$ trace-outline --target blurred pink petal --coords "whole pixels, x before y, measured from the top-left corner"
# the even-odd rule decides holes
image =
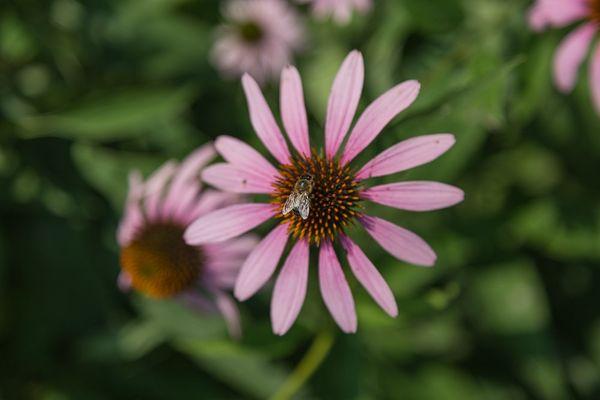
[[[265,146],[278,161],[283,164],[288,164],[290,160],[290,153],[286,142],[278,126],[268,105],[265,100],[259,87],[252,77],[247,74],[243,76],[242,81],[248,104],[250,114],[250,118],[255,131],[259,138]]]
[[[436,260],[436,255],[429,245],[421,238],[414,233],[385,220],[376,217],[368,216],[363,216],[360,221],[370,235],[389,253],[400,260],[413,264],[423,266],[433,266]]]
[[[159,216],[159,208],[164,196],[164,189],[167,183],[171,178],[177,169],[177,163],[173,161],[169,161],[161,166],[160,168],[149,177],[145,185],[145,211],[148,218],[153,219]]]
[[[304,47],[306,33],[301,20],[295,9],[284,0],[233,0],[224,2],[223,13],[226,21],[216,29],[216,38],[210,57],[213,63],[225,77],[236,78],[247,72],[261,83],[277,77],[283,68],[291,62],[293,54]]]
[[[347,24],[351,18],[353,10],[357,11],[364,14],[372,7],[372,0],[298,0],[302,2],[311,2],[313,5],[313,10],[316,16],[320,18],[324,18],[331,16],[336,23],[341,24]]]
[[[249,169],[245,169],[226,163],[217,163],[205,168],[202,174],[202,179],[206,182],[218,189],[229,192],[240,193],[268,193],[272,192],[271,182],[265,180],[259,175],[255,174],[253,170]]]
[[[135,233],[139,228],[142,225],[144,217],[140,207],[140,202],[144,191],[144,187],[142,177],[139,171],[132,171],[129,175],[129,189],[124,209],[124,215],[119,225],[117,232],[117,238],[119,246],[123,246],[129,243],[133,238]]]
[[[398,313],[397,306],[393,294],[391,290],[379,272],[376,268],[360,248],[351,239],[343,234],[340,238],[342,244],[347,253],[348,262],[356,278],[382,309],[392,317],[396,317]]]
[[[118,288],[123,292],[127,292],[131,290],[131,285],[132,283],[130,275],[123,271],[121,271],[118,276],[117,283]]]
[[[202,216],[192,223],[185,231],[184,238],[189,245],[196,245],[221,242],[238,236],[249,231],[274,216],[276,212],[271,204],[258,203],[256,204],[244,204],[234,205],[220,209],[209,214]]]
[[[556,84],[560,91],[565,92],[569,92],[574,88],[579,68],[585,57],[591,42],[598,29],[594,23],[587,23],[570,33],[559,46],[554,59],[554,79]]]
[[[360,170],[356,175],[356,179],[365,179],[373,177],[383,176],[410,169],[434,160],[444,153],[455,144],[454,136],[450,134],[435,134],[416,137],[405,140],[387,149],[375,157],[364,166]]]
[[[324,301],[333,318],[341,329],[347,333],[355,333],[357,328],[357,320],[354,302],[349,286],[345,278],[339,262],[330,241],[326,241],[321,244],[319,256],[319,274],[320,290]]]
[[[530,9],[528,15],[529,24],[532,29],[538,31],[548,26],[557,27],[563,27],[586,17],[589,12],[587,0],[538,0]]]
[[[217,307],[223,316],[225,320],[230,336],[233,338],[239,339],[242,333],[241,326],[239,311],[236,304],[230,296],[225,293],[218,290],[214,292],[215,298],[215,302]]]
[[[280,107],[284,126],[290,140],[298,152],[306,157],[310,157],[311,153],[310,149],[307,117],[304,100],[302,84],[300,76],[296,68],[292,66],[284,68],[281,75],[280,102]]]
[[[452,206],[460,202],[464,199],[464,192],[460,189],[450,185],[434,182],[418,181],[420,182],[404,182],[381,185],[365,189],[361,194],[362,198],[384,205],[410,211],[430,211]]]
[[[358,120],[351,133],[345,147],[341,160],[341,164],[346,164],[350,161],[370,144],[374,140],[390,121],[414,102],[418,95],[420,88],[420,84],[415,80],[404,82],[396,86],[385,93],[368,106]]]
[[[327,157],[330,159],[334,157],[342,142],[349,128],[355,114],[362,90],[364,77],[364,66],[362,54],[355,50],[350,53],[345,59],[336,76],[330,92],[328,103],[326,120],[325,125],[325,148]]]
[[[591,59],[590,68],[590,78],[591,90],[594,103],[597,112],[600,116],[600,42],[596,47]]]
[[[210,189],[203,191],[202,195],[192,207],[189,211],[184,220],[188,224],[197,218],[217,209],[218,208],[228,206],[240,201],[240,198],[238,194],[230,193],[226,193]]]
[[[258,152],[246,143],[234,137],[224,135],[218,137],[215,142],[215,146],[220,154],[227,162],[243,169],[249,170],[261,176],[269,182],[273,181],[278,174],[277,170]]]
[[[288,239],[287,225],[278,225],[254,248],[242,266],[234,290],[235,297],[240,301],[244,301],[256,293],[269,279],[272,275],[280,259]]]
[[[177,172],[174,176],[164,201],[166,209],[170,209],[177,203],[183,191],[188,190],[189,192],[190,182],[199,182],[199,171],[216,156],[216,152],[212,143],[210,143],[200,147],[183,160]]]
[[[308,275],[309,251],[308,243],[304,240],[299,240],[295,244],[287,258],[278,276],[274,289],[271,304],[271,317],[273,332],[278,335],[283,335],[288,331],[295,321],[302,307],[306,295]]]

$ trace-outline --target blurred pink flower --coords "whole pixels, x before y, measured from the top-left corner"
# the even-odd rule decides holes
[[[362,91],[364,72],[362,54],[353,50],[344,61],[334,81],[330,94],[325,125],[325,155],[310,149],[307,117],[300,76],[294,67],[286,67],[281,74],[280,112],[287,135],[295,150],[293,155],[257,84],[248,74],[242,80],[249,107],[251,122],[259,138],[278,162],[277,168],[246,143],[226,135],[217,139],[216,148],[227,162],[209,166],[202,174],[202,179],[218,188],[237,193],[255,193],[271,195],[271,203],[253,203],[234,205],[202,216],[189,226],[184,236],[188,244],[203,245],[230,240],[274,217],[279,223],[252,251],[242,267],[233,292],[239,300],[247,300],[267,282],[274,272],[290,236],[295,242],[276,281],[271,304],[272,331],[282,336],[292,326],[303,304],[307,287],[310,243],[319,248],[319,278],[322,297],[333,318],[344,332],[356,332],[357,325],[354,301],[333,246],[336,239],[341,244],[353,274],[385,312],[392,316],[397,316],[397,307],[392,292],[376,268],[359,247],[344,232],[346,227],[357,222],[387,251],[400,260],[423,266],[432,266],[437,258],[434,251],[416,234],[383,219],[365,214],[361,203],[366,200],[403,210],[426,211],[448,207],[463,200],[463,192],[456,187],[434,182],[406,182],[367,187],[368,178],[390,175],[430,162],[448,150],[456,142],[452,134],[437,134],[407,139],[389,148],[358,169],[350,166],[350,162],[375,139],[388,123],[416,99],[421,85],[415,81],[404,82],[387,91],[366,108],[356,123],[340,156],[336,156],[351,125]],[[309,214],[303,218],[298,209],[283,215],[283,208],[292,193],[309,193]]]
[[[600,0],[537,0],[529,11],[528,17],[531,28],[537,32],[549,27],[560,28],[582,20],[582,23],[569,33],[559,46],[554,56],[554,80],[557,87],[563,93],[571,92],[575,86],[579,69],[585,58],[600,27]],[[600,115],[600,43],[596,45],[591,59],[589,75],[591,91],[596,110]]]
[[[324,18],[331,16],[333,20],[340,24],[347,24],[350,20],[354,9],[364,14],[372,7],[372,0],[298,0],[299,2],[306,3],[312,3],[312,7],[315,15],[320,18]]]
[[[191,222],[219,207],[230,205],[237,199],[237,195],[210,190],[202,190],[199,178],[200,170],[216,156],[213,145],[205,145],[194,152],[179,165],[172,161],[166,163],[144,182],[137,171],[130,175],[129,191],[122,220],[116,236],[121,249],[121,272],[118,279],[118,286],[125,291],[133,288],[152,298],[176,298],[195,308],[205,312],[220,311],[226,319],[230,332],[234,337],[240,334],[239,315],[234,300],[224,291],[232,288],[240,267],[252,248],[257,244],[255,237],[246,236],[216,244],[193,246],[186,244],[183,238],[184,231]]]
[[[218,28],[216,40],[211,55],[212,61],[226,77],[238,78],[245,73],[251,74],[260,82],[276,78],[284,67],[292,61],[292,55],[303,46],[305,34],[303,26],[295,10],[282,0],[230,0],[225,6],[223,12],[226,23]]]

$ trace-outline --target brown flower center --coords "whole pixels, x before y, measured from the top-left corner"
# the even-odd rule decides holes
[[[348,166],[341,167],[337,160],[327,160],[314,152],[311,158],[295,157],[290,165],[280,166],[280,178],[275,184],[275,191],[273,195],[273,201],[281,211],[278,215],[284,222],[288,224],[290,233],[297,239],[307,238],[310,243],[318,245],[325,239],[333,240],[350,223],[360,214],[359,184]],[[308,215],[306,219],[301,216],[301,212],[297,208],[283,216],[284,206],[291,194],[306,193],[310,201]]]
[[[240,36],[247,42],[253,44],[259,42],[263,38],[264,34],[263,29],[256,23],[252,21],[248,21],[240,24],[238,28]]]
[[[600,24],[600,0],[589,0],[589,10],[590,12],[589,17],[590,19],[598,24]]]
[[[157,223],[148,225],[140,231],[135,240],[121,250],[121,267],[131,278],[133,287],[151,297],[158,298],[164,298],[173,296],[190,287],[196,280],[200,272],[202,264],[202,255],[198,248],[187,245],[183,239],[184,228],[172,223]]]

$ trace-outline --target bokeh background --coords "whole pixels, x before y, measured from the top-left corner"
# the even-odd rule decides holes
[[[397,262],[358,231],[353,232],[394,290],[401,314],[394,320],[385,315],[350,275],[359,315],[359,333],[346,336],[334,327],[319,295],[313,269],[306,303],[294,328],[282,338],[272,335],[269,318],[270,288],[242,305],[244,337],[231,342],[219,317],[202,317],[168,301],[157,302],[119,292],[115,284],[119,268],[115,230],[122,210],[128,170],[136,167],[147,173],[170,158],[183,158],[189,151],[225,132],[261,147],[251,128],[239,80],[225,81],[208,61],[215,28],[222,20],[219,0],[3,0],[0,4],[0,399],[265,399],[280,390],[316,338],[332,348],[294,398],[305,399],[600,399],[600,118],[593,112],[586,79],[581,79],[573,95],[558,95],[551,83],[552,54],[564,31],[533,34],[526,26],[528,0],[378,0],[369,14],[355,17],[347,27],[313,20],[307,7],[294,4],[305,19],[309,35],[307,48],[295,58],[305,85],[313,142],[319,142],[329,86],[340,63],[350,49],[362,50],[366,64],[366,82],[360,109],[388,88],[405,79],[419,79],[423,87],[418,101],[391,124],[367,151],[371,156],[405,137],[438,132],[454,132],[458,141],[454,149],[436,162],[407,173],[402,178],[438,180],[464,188],[467,200],[452,209],[416,214],[374,206],[374,211],[422,235],[440,255],[435,268],[425,269]],[[278,105],[278,84],[264,87],[271,104]]]

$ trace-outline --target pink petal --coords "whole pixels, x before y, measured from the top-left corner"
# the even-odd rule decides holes
[[[166,184],[171,179],[177,168],[177,164],[173,161],[168,161],[150,176],[145,185],[145,197],[144,201],[146,214],[147,218],[152,221],[158,219],[161,213],[161,201],[164,197]]]
[[[144,192],[144,187],[142,177],[139,171],[132,171],[129,175],[129,189],[122,218],[117,231],[117,238],[118,244],[122,247],[126,245],[132,241],[137,231],[144,221],[144,217],[139,204]]]
[[[592,39],[597,31],[597,27],[592,23],[587,23],[570,33],[559,46],[555,55],[554,62],[554,80],[559,90],[563,92],[569,92],[574,88],[579,68],[586,55]]]
[[[416,137],[405,140],[387,149],[375,157],[364,166],[356,175],[356,179],[365,179],[373,177],[384,176],[406,170],[433,161],[454,145],[455,139],[453,135],[449,134],[435,134]]]
[[[333,318],[342,330],[347,333],[352,333],[356,332],[357,326],[357,320],[354,302],[351,292],[333,248],[331,242],[326,241],[321,244],[319,259],[319,278],[321,294],[325,303]]]
[[[123,271],[121,271],[118,276],[117,283],[118,288],[123,292],[128,292],[130,291],[132,286],[132,282],[131,278],[129,274]]]
[[[205,168],[202,174],[202,180],[208,183],[218,189],[229,192],[240,193],[270,193],[274,190],[270,182],[265,180],[259,175],[255,174],[253,170],[243,169],[234,165],[226,163],[218,163]]]
[[[220,154],[226,161],[243,169],[248,169],[261,176],[269,182],[274,180],[278,175],[277,170],[257,151],[246,143],[234,137],[224,135],[218,137],[215,142],[215,146]]]
[[[590,75],[591,91],[593,100],[597,111],[600,116],[600,44],[598,44],[594,52],[590,65]]]
[[[341,159],[341,164],[347,164],[373,141],[390,121],[414,102],[418,95],[420,88],[420,84],[413,80],[404,82],[396,86],[385,93],[368,106],[359,119],[354,127],[346,144],[344,152]]]
[[[363,225],[369,234],[389,253],[400,260],[417,265],[424,266],[433,266],[436,260],[436,255],[429,245],[421,238],[412,232],[396,225],[390,222],[376,217],[364,216],[360,220]]]
[[[207,253],[208,256],[216,259],[226,257],[236,258],[241,257],[245,259],[254,247],[255,248],[259,242],[258,237],[252,234],[248,234],[234,239],[219,243],[212,243],[203,246],[203,250]]]
[[[340,146],[349,128],[356,111],[362,90],[364,75],[364,68],[363,59],[361,53],[355,50],[350,53],[346,58],[336,76],[329,96],[325,128],[325,134],[326,154],[328,158],[333,158]]]
[[[223,316],[225,320],[230,336],[237,339],[241,338],[241,327],[239,311],[235,303],[231,297],[225,293],[220,291],[215,291],[215,302],[217,307]]]
[[[165,208],[172,209],[176,203],[177,203],[181,193],[184,192],[190,181],[198,181],[200,170],[216,156],[216,153],[212,143],[210,143],[200,147],[183,160],[178,170],[175,174],[164,202]]]
[[[589,11],[588,4],[588,0],[538,0],[536,4],[531,8],[529,15],[529,21],[532,29],[537,30],[544,28],[549,25],[555,27],[563,27],[586,17]]]
[[[240,198],[238,194],[229,193],[208,189],[203,191],[196,204],[191,209],[186,212],[186,220],[190,222],[195,219],[219,208],[225,207],[233,204],[239,202]]]
[[[290,140],[298,152],[306,157],[311,157],[307,117],[304,100],[302,84],[300,76],[296,68],[292,66],[288,66],[281,71],[280,107],[284,126]]]
[[[464,199],[464,192],[460,189],[453,186],[441,183],[421,181],[422,182],[405,182],[381,185],[369,188],[361,192],[361,197],[374,202],[395,208],[412,211],[430,211],[452,206],[460,202]]]
[[[238,300],[243,301],[255,294],[269,279],[272,275],[280,259],[289,235],[287,225],[280,224],[267,235],[252,251],[242,266],[235,287],[234,292],[235,296]]]
[[[397,306],[392,292],[382,276],[376,268],[359,247],[347,236],[341,235],[341,242],[347,253],[348,262],[354,274],[357,279],[372,297],[386,313],[393,317],[397,317],[398,311]]]
[[[246,74],[242,77],[242,82],[248,103],[251,122],[259,138],[276,159],[282,164],[290,164],[290,153],[286,142],[277,124],[269,107],[264,98],[258,85],[250,75]]]
[[[198,245],[206,243],[216,243],[231,239],[249,231],[274,216],[277,212],[271,204],[257,203],[259,204],[241,204],[229,206],[210,213],[200,217],[189,226],[184,234],[184,238],[187,243],[191,245]]]
[[[308,243],[304,240],[299,240],[294,246],[287,258],[277,279],[274,289],[271,304],[271,317],[273,332],[278,335],[283,335],[288,331],[295,321],[302,307],[306,295],[308,275],[309,251]]]

